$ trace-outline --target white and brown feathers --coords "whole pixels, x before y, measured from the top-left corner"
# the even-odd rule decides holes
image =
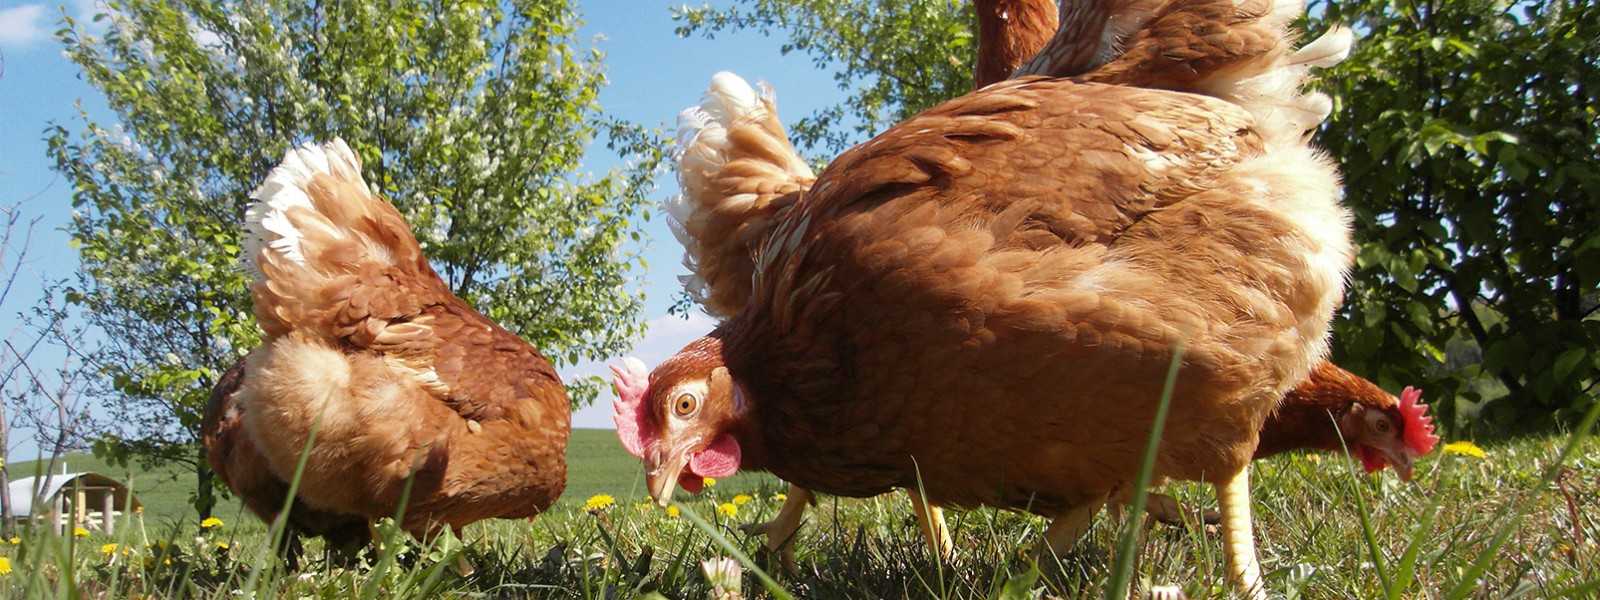
[[[370,192],[360,173],[360,161],[342,141],[293,149],[254,194],[246,218],[250,234],[244,259],[261,277],[254,285],[255,313],[267,337],[263,346],[250,354],[242,393],[247,431],[278,475],[292,473],[306,441],[316,431],[300,492],[309,506],[375,519],[396,514],[407,479],[413,481],[403,527],[420,536],[443,526],[458,528],[480,519],[530,517],[550,506],[565,487],[565,451],[570,415],[565,388],[549,363],[532,346],[461,302],[432,270],[404,220],[392,205]]]
[[[684,263],[691,273],[680,278],[690,296],[712,316],[727,317],[743,305],[749,294],[753,266],[750,254],[769,231],[776,215],[794,203],[816,178],[807,164],[796,154],[777,115],[774,93],[764,85],[760,94],[740,77],[726,72],[716,74],[700,105],[684,110],[678,117],[678,178],[682,193],[665,203],[671,229],[685,248]]]

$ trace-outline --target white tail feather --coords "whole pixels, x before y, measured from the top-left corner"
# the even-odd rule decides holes
[[[260,279],[262,274],[257,261],[262,251],[276,252],[298,264],[306,264],[306,259],[300,248],[300,240],[303,236],[286,215],[291,207],[313,208],[306,189],[316,174],[325,174],[367,188],[361,176],[360,160],[340,138],[319,146],[309,142],[287,152],[281,163],[273,169],[264,182],[251,193],[252,200],[245,212],[245,238],[242,244],[241,264]]]

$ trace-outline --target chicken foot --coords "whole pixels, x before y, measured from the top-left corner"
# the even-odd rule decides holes
[[[1267,598],[1255,549],[1249,491],[1249,467],[1247,464],[1237,475],[1219,484],[1214,483],[1222,519],[1221,526],[1226,550],[1230,576],[1234,581],[1241,596],[1258,600]]]
[[[1033,558],[1037,561],[1061,556],[1077,542],[1088,529],[1093,517],[1105,505],[1105,496],[1080,504],[1055,517],[1044,533],[1043,539],[1035,550]]]
[[[765,546],[768,552],[777,551],[780,563],[785,570],[792,573],[796,571],[792,538],[799,528],[807,506],[813,501],[813,493],[808,489],[791,484],[785,502],[776,516],[771,520],[761,523],[752,523],[741,525],[740,530],[752,535],[762,535],[766,537]]]
[[[791,539],[799,528],[807,505],[814,501],[814,494],[808,489],[791,484],[785,503],[776,516],[771,521],[741,525],[740,530],[752,535],[762,535],[767,537],[765,545],[768,552],[777,551],[780,562],[785,569],[794,572],[795,562]],[[917,490],[906,489],[929,550],[947,562],[953,557],[953,543],[941,508],[926,502]]]

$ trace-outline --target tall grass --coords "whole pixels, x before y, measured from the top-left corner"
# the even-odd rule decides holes
[[[461,542],[447,536],[424,548],[388,525],[381,531],[389,542],[353,569],[313,561],[297,574],[276,564],[266,527],[248,517],[228,517],[224,526],[201,530],[191,521],[144,526],[131,518],[112,535],[58,536],[31,530],[0,547],[12,571],[0,576],[0,598],[208,598],[479,597],[630,598],[656,593],[672,598],[705,598],[711,587],[698,567],[705,558],[734,555],[717,537],[750,555],[761,542],[738,531],[737,524],[768,519],[779,509],[778,484],[768,480],[741,487],[725,482],[679,504],[677,518],[634,497],[586,512],[583,497],[569,498],[534,521],[491,521],[469,527]],[[1386,474],[1368,477],[1336,455],[1288,455],[1254,464],[1254,507],[1261,558],[1271,594],[1295,598],[1583,597],[1600,591],[1600,512],[1600,454],[1587,434],[1516,439],[1485,446],[1485,458],[1450,454],[1422,461],[1411,485]],[[1080,545],[1037,572],[1029,556],[1046,523],[1035,516],[989,510],[950,514],[956,554],[948,564],[929,554],[903,494],[867,499],[823,498],[798,536],[798,573],[769,568],[777,589],[798,598],[966,598],[1097,597],[1125,589],[1111,581],[1118,525],[1101,516]],[[1208,529],[1145,525],[1137,547],[1134,582],[1178,586],[1191,598],[1227,598],[1221,540]],[[1164,490],[1194,508],[1210,508],[1211,494],[1202,485],[1178,484]],[[457,551],[465,554],[477,571],[466,578],[450,572]],[[751,574],[745,592],[775,598]],[[314,558],[322,545],[314,540],[306,548]]]

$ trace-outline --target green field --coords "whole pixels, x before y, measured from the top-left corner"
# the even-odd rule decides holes
[[[579,429],[572,432],[568,447],[568,485],[559,504],[582,506],[591,495],[610,494],[619,502],[640,501],[647,497],[641,461],[625,453],[613,430]],[[111,465],[90,455],[74,454],[65,457],[68,472],[97,472],[121,480],[133,490],[145,509],[144,518],[151,524],[199,522],[192,501],[196,483],[194,473],[183,466],[145,470],[134,464],[127,468]],[[732,494],[743,492],[777,492],[783,489],[778,480],[763,474],[740,474],[717,483],[717,489]],[[212,513],[223,518],[241,514],[242,506],[235,498],[223,497]],[[12,464],[9,469],[12,480],[33,476],[40,466],[34,460]],[[250,520],[248,516],[232,520]]]
[[[358,566],[341,566],[314,559],[299,573],[283,571],[259,522],[219,511],[223,525],[201,531],[183,505],[188,485],[181,479],[153,486],[146,494],[157,522],[79,538],[24,532],[17,543],[0,543],[0,598],[152,597],[224,599],[252,592],[267,598],[554,597],[565,598],[706,597],[710,587],[698,564],[705,559],[732,555],[717,538],[753,555],[761,544],[736,526],[770,518],[778,508],[776,481],[762,477],[729,479],[674,507],[702,518],[704,523],[643,503],[638,463],[624,453],[608,430],[574,434],[571,487],[564,501],[538,519],[488,521],[466,528],[464,546],[446,538],[425,549],[406,543],[400,533]],[[1563,459],[1567,436],[1544,436],[1485,444],[1482,455],[1438,453],[1419,462],[1415,482],[1401,482],[1390,473],[1367,476],[1352,461],[1330,454],[1289,454],[1254,463],[1253,505],[1260,558],[1274,598],[1594,598],[1600,585],[1600,446],[1588,437]],[[950,513],[956,555],[945,563],[925,549],[904,493],[865,499],[822,498],[796,540],[798,570],[777,574],[775,587],[783,594],[809,598],[1082,598],[1106,596],[1111,585],[1119,523],[1103,513],[1078,547],[1036,570],[1029,556],[1047,522],[1041,517],[984,509]],[[1221,543],[1212,528],[1156,525],[1139,520],[1143,536],[1133,556],[1134,583],[1178,586],[1191,598],[1229,598]],[[1164,489],[1194,508],[1213,506],[1207,488],[1179,483]],[[582,504],[597,492],[613,495],[614,504],[588,511]],[[760,595],[755,570],[744,568],[744,593]],[[477,570],[464,578],[448,569],[465,556]],[[141,474],[134,481],[157,482],[160,474]]]

